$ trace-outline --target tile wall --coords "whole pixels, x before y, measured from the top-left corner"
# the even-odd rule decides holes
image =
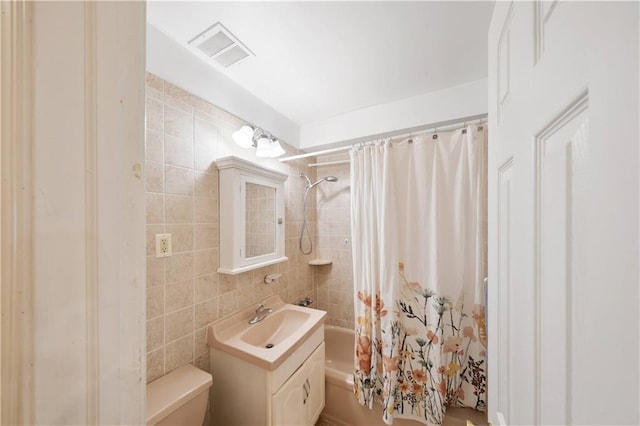
[[[287,262],[233,276],[217,274],[219,249],[218,230],[218,173],[214,161],[221,147],[232,145],[231,133],[244,124],[242,120],[154,75],[147,74],[146,129],[147,243],[147,381],[151,381],[184,364],[191,363],[204,370],[209,371],[209,352],[205,342],[206,326],[214,320],[255,304],[269,295],[277,293],[287,302],[294,302],[305,296],[316,298],[315,273],[308,264],[311,257],[298,253],[298,234],[301,227],[304,180],[299,178],[301,170],[315,180],[315,171],[305,165],[313,159],[285,163],[289,177],[285,183],[286,255],[290,258]],[[155,237],[156,233],[172,233],[173,256],[165,258],[155,258]],[[267,286],[262,281],[265,274],[279,272],[283,274],[277,283]],[[309,205],[311,228],[315,228],[315,198],[311,197]],[[298,154],[297,150],[283,143],[288,155]]]
[[[345,164],[317,167],[317,179],[331,175],[338,177],[338,183],[324,182],[316,187],[317,219],[317,234],[315,238],[318,257],[330,259],[334,262],[330,265],[316,267],[317,296],[318,300],[317,307],[328,312],[327,324],[337,325],[348,328],[353,328],[354,315],[353,310],[353,284],[350,215],[350,165]],[[343,161],[349,158],[347,152],[337,155],[321,156],[317,157],[317,162],[324,162]]]

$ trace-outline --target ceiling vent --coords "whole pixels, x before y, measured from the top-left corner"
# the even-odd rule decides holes
[[[256,56],[242,43],[223,25],[219,22],[217,22],[187,43],[202,55],[212,60],[216,64],[226,68],[250,56]]]

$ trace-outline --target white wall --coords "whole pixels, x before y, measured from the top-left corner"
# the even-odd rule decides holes
[[[300,148],[304,150],[320,149],[324,145],[347,141],[359,141],[375,135],[387,135],[393,133],[401,133],[428,125],[439,123],[445,123],[486,114],[488,110],[487,95],[487,79],[479,80],[389,103],[374,106],[343,114],[318,122],[302,125],[300,133]]]
[[[187,49],[150,24],[147,24],[147,70],[155,75],[176,85],[251,123],[270,131],[276,137],[296,147],[299,145],[299,126],[218,71],[205,63]]]
[[[291,145],[304,150],[317,150],[330,145],[369,139],[379,135],[397,134],[434,124],[450,123],[487,114],[487,78],[385,104],[377,105],[332,117],[322,121],[300,125],[293,122],[221,73],[152,25],[147,24],[147,70],[152,73],[212,103],[244,120],[264,128]]]

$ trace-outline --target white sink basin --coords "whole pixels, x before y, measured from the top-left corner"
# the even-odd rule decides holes
[[[284,303],[278,296],[272,296],[264,301],[265,308],[270,308],[274,311],[261,321],[254,324],[249,324],[249,320],[255,315],[255,307],[251,307],[233,315],[220,319],[209,326],[207,339],[209,346],[216,348],[241,358],[269,371],[273,371],[293,352],[301,345],[324,323],[326,312],[319,310]]]
[[[269,346],[273,347],[287,341],[293,333],[299,330],[304,323],[310,318],[310,312],[302,312],[298,310],[288,309],[286,308],[276,311],[261,321],[249,327],[239,338],[243,341],[256,347],[265,347]]]

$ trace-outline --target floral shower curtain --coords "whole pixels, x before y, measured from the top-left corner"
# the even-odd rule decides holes
[[[442,424],[445,406],[466,406],[481,410],[486,409],[486,338],[483,279],[486,275],[486,131],[483,127],[471,126],[454,132],[422,136],[398,143],[385,142],[373,143],[351,150],[352,227],[356,330],[354,390],[360,403],[371,408],[375,400],[382,403],[384,423],[391,424],[394,417],[411,418],[427,424]]]

